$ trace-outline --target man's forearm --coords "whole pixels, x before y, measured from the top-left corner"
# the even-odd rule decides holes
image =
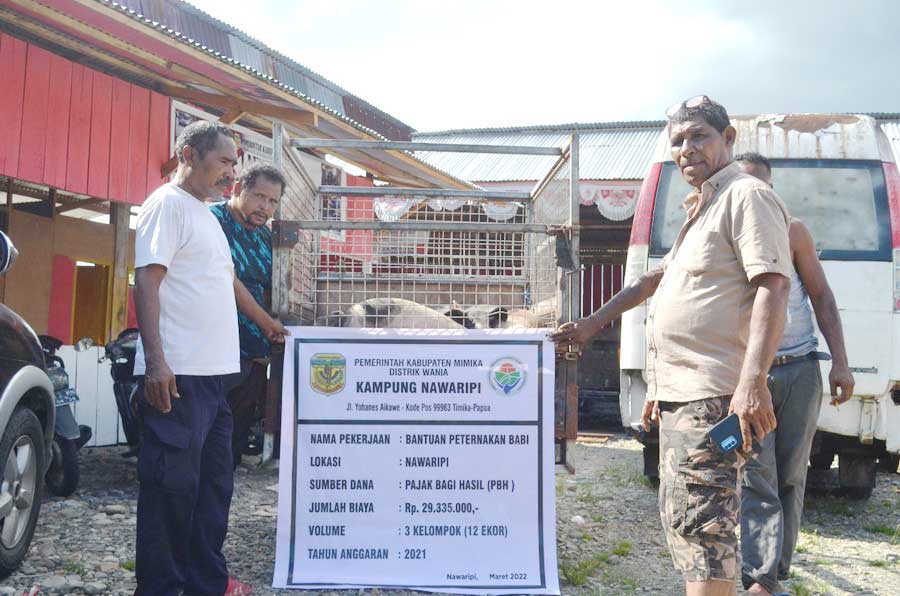
[[[765,274],[765,279],[760,282],[757,289],[752,308],[747,348],[740,376],[742,381],[757,381],[766,378],[773,361],[784,330],[787,301],[790,286],[788,279],[778,274]]]
[[[152,365],[164,360],[164,356],[159,328],[160,313],[159,290],[159,282],[146,271],[137,270],[135,278],[135,287],[134,296],[136,315],[145,357],[147,363]]]
[[[652,296],[659,284],[663,273],[660,269],[643,275],[617,293],[603,306],[589,316],[588,320],[594,328],[601,329],[627,311],[637,306]]]
[[[235,277],[234,284],[235,296],[238,308],[243,313],[254,323],[262,328],[272,319],[262,306],[257,303],[255,299],[246,288],[240,280]]]
[[[810,298],[818,325],[827,343],[835,364],[848,366],[848,362],[840,317],[833,293],[829,289],[820,296]]]

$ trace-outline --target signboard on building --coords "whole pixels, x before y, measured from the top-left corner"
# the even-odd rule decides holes
[[[233,133],[238,150],[238,163],[236,167],[236,174],[238,174],[245,168],[255,161],[261,161],[268,164],[272,164],[274,151],[272,139],[256,132],[236,124],[227,126]],[[193,106],[176,101],[172,101],[171,136],[171,146],[174,150],[175,142],[182,131],[190,124],[199,120],[206,120],[212,122],[218,122],[218,117]]]
[[[348,329],[294,327],[285,356],[276,566],[274,588],[398,587],[443,592],[490,594],[559,594],[556,555],[553,426],[554,352],[544,330],[503,332]]]

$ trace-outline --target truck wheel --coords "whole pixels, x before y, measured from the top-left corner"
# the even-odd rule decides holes
[[[898,467],[900,467],[900,454],[896,453],[882,453],[879,457],[879,471],[891,474],[898,473]]]
[[[837,447],[829,435],[817,432],[814,437],[812,448],[809,459],[811,467],[815,470],[829,470],[832,466],[837,451]]]
[[[43,483],[40,472],[43,468],[45,459],[42,425],[33,412],[25,408],[19,408],[13,414],[0,440],[0,578],[5,578],[15,571],[25,557],[31,542],[41,507]]]
[[[55,435],[52,445],[53,454],[50,466],[46,475],[46,484],[49,492],[56,496],[67,497],[74,493],[77,488],[80,476],[78,458],[78,449],[75,441]]]
[[[876,484],[877,464],[876,455],[868,451],[848,448],[839,453],[839,468],[838,472],[839,486],[839,494],[855,500],[864,500],[870,497]]]
[[[810,455],[810,466],[816,470],[827,470],[831,468],[834,460],[835,453],[831,451],[826,452],[821,450],[820,452]]]

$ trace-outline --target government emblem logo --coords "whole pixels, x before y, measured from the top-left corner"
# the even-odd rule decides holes
[[[505,395],[511,395],[517,392],[524,386],[526,379],[526,368],[522,362],[512,357],[504,357],[494,362],[490,369],[489,376],[490,383],[496,391]]]
[[[332,395],[340,391],[345,387],[346,375],[346,358],[339,354],[316,354],[311,357],[310,364],[310,385],[313,390],[323,395]]]

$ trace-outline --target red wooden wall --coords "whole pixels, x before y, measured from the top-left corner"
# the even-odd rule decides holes
[[[76,266],[76,262],[64,256],[54,255],[53,260],[50,306],[47,334],[59,339],[65,344],[72,344],[72,323]]]
[[[584,265],[581,274],[582,300],[582,316],[587,316],[594,312],[609,301],[612,297],[622,289],[624,280],[624,265],[609,263],[595,263]],[[618,319],[611,324],[612,328],[618,326]]]
[[[9,35],[0,33],[0,71],[3,79],[0,90],[0,174],[84,195],[140,205],[149,193],[162,183],[160,171],[162,165],[169,157],[170,111],[169,98],[80,65]]]

